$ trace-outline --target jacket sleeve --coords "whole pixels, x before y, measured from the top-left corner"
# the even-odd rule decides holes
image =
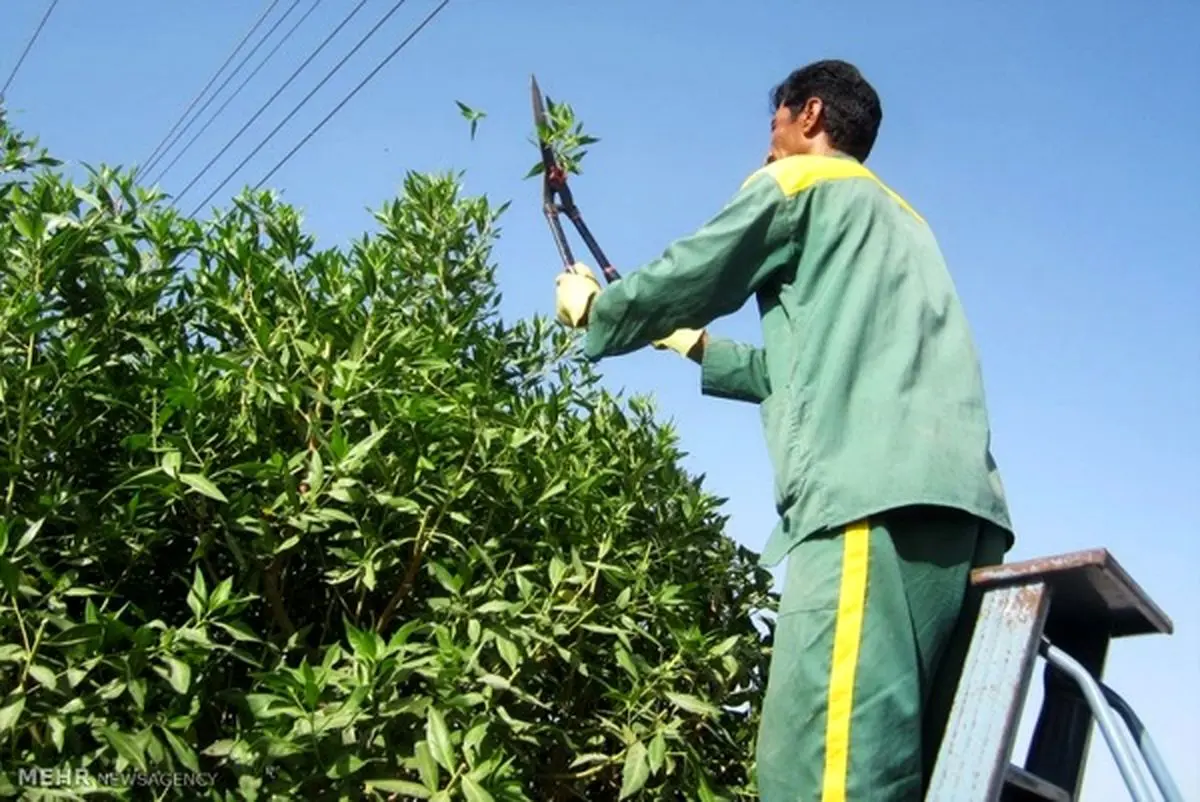
[[[701,368],[701,390],[704,395],[733,400],[760,403],[772,392],[766,365],[764,349],[722,338],[710,338],[704,350]]]
[[[776,271],[790,262],[794,227],[787,222],[787,200],[776,179],[764,170],[751,176],[734,198],[696,233],[672,243],[660,257],[603,290],[593,299],[583,353],[593,361],[634,351],[681,328],[703,328],[716,318],[736,312]]]

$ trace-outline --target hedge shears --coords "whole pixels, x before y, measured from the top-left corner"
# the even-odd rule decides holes
[[[556,158],[552,146],[545,138],[547,127],[547,117],[542,95],[535,76],[532,80],[532,97],[535,126],[543,162],[543,210],[564,266],[570,270],[576,261],[560,221],[560,214],[565,214],[571,221],[595,259],[606,280],[610,284],[619,280],[621,276],[605,255],[583,220],[567,182],[567,174]]]

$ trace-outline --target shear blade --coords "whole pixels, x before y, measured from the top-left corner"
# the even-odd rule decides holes
[[[531,86],[533,110],[535,121],[540,124],[545,122],[545,110],[542,93],[541,92],[535,76],[531,76]]]

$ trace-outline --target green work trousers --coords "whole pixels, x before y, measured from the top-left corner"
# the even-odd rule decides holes
[[[757,779],[762,802],[919,802],[924,796],[980,601],[968,590],[971,567],[1001,562],[1009,541],[1006,531],[972,515],[940,507],[909,507],[799,542],[789,553],[757,746]]]

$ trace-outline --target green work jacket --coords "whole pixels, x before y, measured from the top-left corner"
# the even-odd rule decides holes
[[[926,221],[861,163],[845,156],[791,156],[754,172],[731,201],[696,233],[672,243],[660,257],[600,292],[591,306],[584,350],[590,360],[631,352],[684,327],[701,328],[756,298],[762,324],[763,348],[711,337],[702,359],[701,390],[705,395],[758,404],[774,475],[774,497],[779,520],[764,549],[761,563],[774,566],[802,539],[898,507],[927,503],[966,510],[1011,532],[1003,485],[990,451],[991,434],[978,355],[963,310],[937,242]]]

